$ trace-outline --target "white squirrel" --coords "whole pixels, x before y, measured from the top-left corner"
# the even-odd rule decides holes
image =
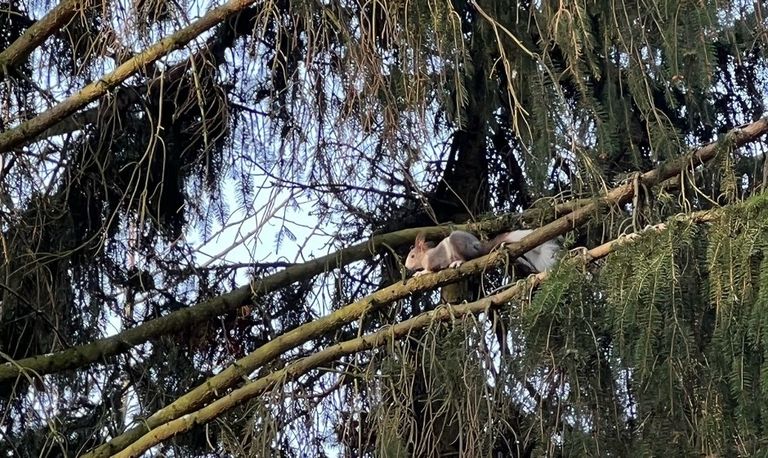
[[[409,252],[405,262],[405,267],[411,271],[417,271],[413,276],[419,276],[448,268],[454,268],[459,266],[464,262],[484,255],[503,243],[511,243],[518,242],[534,230],[516,230],[509,232],[503,233],[486,242],[482,242],[470,233],[462,231],[454,231],[436,246],[430,242],[425,242],[424,233],[417,235],[414,246]],[[561,248],[558,242],[552,239],[518,257],[518,262],[536,272],[542,272],[550,269],[556,263],[558,254]]]

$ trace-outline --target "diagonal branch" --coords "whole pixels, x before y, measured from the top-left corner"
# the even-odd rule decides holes
[[[44,42],[49,37],[55,33],[64,25],[73,18],[77,12],[80,5],[80,0],[63,0],[42,18],[36,21],[17,39],[7,48],[0,53],[0,75],[6,74],[22,60],[26,58],[30,53]]]
[[[209,422],[246,401],[259,395],[279,384],[305,374],[309,371],[330,363],[341,357],[383,346],[395,339],[408,336],[413,330],[425,328],[437,321],[455,321],[466,315],[482,313],[492,307],[502,306],[522,293],[536,287],[548,278],[550,272],[542,272],[499,293],[476,301],[455,306],[449,305],[443,306],[368,335],[336,344],[289,364],[282,369],[271,373],[239,388],[196,411],[188,413],[164,424],[159,425],[136,440],[119,453],[115,453],[114,457],[134,457],[167,439],[192,428]],[[622,245],[637,238],[641,235],[636,233],[606,243],[590,250],[582,257],[571,258],[571,262],[591,262],[606,256]],[[718,217],[718,213],[714,211],[703,211],[684,217],[689,221],[697,223],[709,222]],[[667,225],[663,223],[648,229],[659,231],[666,229]],[[205,384],[211,384],[214,377]]]
[[[226,19],[230,16],[244,10],[256,0],[231,0],[231,1],[210,11],[201,18],[182,29],[148,47],[145,51],[131,58],[110,73],[102,76],[99,80],[95,81],[50,109],[14,128],[0,134],[0,153],[7,152],[15,148],[28,143],[49,128],[105,94],[134,74],[171,52],[184,46],[201,34]]]
[[[120,87],[116,92],[115,96],[97,106],[73,114],[52,125],[29,141],[33,142],[81,130],[87,126],[95,124],[101,119],[105,110],[120,112],[124,112],[134,105],[140,102],[146,94],[151,93],[155,87],[170,87],[191,68],[199,68],[212,58],[213,66],[219,66],[225,63],[226,59],[225,50],[233,46],[237,38],[248,35],[252,29],[258,10],[253,6],[232,17],[225,23],[221,24],[214,35],[207,39],[206,43],[192,56],[176,64],[151,81],[147,84],[127,87]]]
[[[342,251],[318,258],[312,261],[291,267],[259,280],[255,280],[251,285],[244,285],[228,293],[211,299],[192,307],[176,311],[122,332],[114,336],[52,354],[28,358],[0,365],[0,380],[13,379],[23,371],[28,370],[38,374],[47,374],[77,367],[98,361],[104,358],[128,351],[132,347],[166,334],[171,334],[236,309],[249,302],[253,292],[267,292],[286,286],[300,279],[307,278],[367,257],[373,248],[380,247],[383,243],[397,245],[406,243],[411,231],[401,231],[409,234],[390,234],[368,242],[359,244]]]
[[[39,375],[48,374],[78,367],[104,359],[127,351],[136,346],[163,335],[172,334],[231,311],[249,303],[254,294],[262,294],[279,289],[293,283],[370,257],[384,247],[399,247],[411,243],[418,232],[423,231],[433,236],[448,235],[451,229],[447,226],[432,228],[422,228],[408,229],[375,236],[366,241],[304,263],[295,265],[261,279],[257,279],[230,292],[185,309],[179,310],[132,328],[110,337],[48,355],[43,355],[27,358],[9,363],[0,364],[0,381],[13,379],[25,371],[30,371]],[[455,228],[476,231],[480,228],[491,231],[503,229],[502,222],[514,220],[516,215],[505,217],[498,217],[487,223],[479,224],[452,226]]]
[[[288,350],[354,321],[378,307],[406,297],[411,294],[455,282],[462,278],[480,273],[489,266],[502,264],[508,257],[516,257],[543,243],[587,222],[603,207],[626,203],[633,197],[635,188],[631,182],[612,190],[604,196],[536,230],[520,241],[488,255],[465,263],[459,269],[450,269],[392,285],[364,298],[339,309],[330,314],[294,329],[269,342],[178,399],[170,405],[158,411],[138,426],[113,439],[85,456],[92,457],[104,457],[124,448],[149,430],[188,413],[210,401],[217,393],[229,388],[264,364]],[[642,174],[641,179],[646,186],[654,186],[688,168],[692,168],[713,158],[719,150],[719,143],[711,143],[666,165]],[[728,133],[729,140],[738,147],[757,139],[768,131],[768,117],[737,130]],[[408,232],[413,238],[419,230],[405,230],[393,234]],[[447,231],[447,228],[433,228],[434,231]]]

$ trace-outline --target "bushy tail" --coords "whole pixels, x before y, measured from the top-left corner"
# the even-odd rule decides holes
[[[537,272],[542,272],[551,269],[557,262],[561,248],[559,243],[554,239],[548,241],[537,247],[527,252],[518,258],[519,262],[529,268]],[[489,252],[503,243],[514,243],[519,241],[534,231],[532,230],[516,230],[509,232],[500,234],[495,237],[486,244],[487,252]]]
[[[554,267],[558,261],[561,250],[560,244],[555,240],[548,240],[548,241],[525,254],[519,259],[525,259],[532,268],[538,272],[542,272],[547,271]]]

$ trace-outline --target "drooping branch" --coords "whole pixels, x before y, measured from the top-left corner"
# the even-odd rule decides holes
[[[499,293],[476,301],[455,306],[448,304],[368,335],[336,344],[289,364],[285,368],[271,373],[239,388],[200,409],[158,426],[137,439],[122,451],[113,455],[117,457],[136,457],[151,447],[171,437],[212,420],[243,403],[288,380],[292,380],[312,370],[328,364],[341,357],[383,346],[395,339],[402,338],[411,334],[413,330],[426,328],[435,322],[457,320],[469,314],[479,314],[493,307],[502,306],[522,293],[536,287],[549,277],[549,271],[530,276],[525,282],[517,284]],[[568,262],[587,263],[605,257],[622,245],[640,237],[639,232],[606,243],[587,251],[585,255],[572,258]],[[719,212],[710,210],[683,216],[686,220],[696,223],[710,222],[718,217]],[[666,222],[644,230],[662,231],[667,228]],[[215,384],[212,377],[205,385]],[[442,276],[447,270],[437,274]]]
[[[49,37],[54,34],[64,25],[71,20],[77,12],[81,0],[63,0],[42,18],[36,21],[18,38],[9,46],[0,52],[0,75],[10,73],[10,70],[39,46]]]
[[[370,257],[383,247],[398,247],[411,243],[418,232],[423,231],[433,236],[447,235],[452,227],[446,227],[408,229],[373,237],[369,240],[307,262],[289,267],[283,270],[240,287],[228,293],[203,302],[195,306],[179,310],[124,331],[114,336],[52,354],[28,358],[0,365],[0,381],[14,378],[26,370],[39,375],[48,374],[74,368],[125,352],[131,348],[163,335],[173,334],[215,317],[232,311],[251,302],[252,296],[277,290],[293,283]],[[512,220],[516,215],[495,218],[487,223],[457,226],[453,228],[477,231],[480,227],[492,231],[506,221]]]
[[[226,19],[230,16],[244,10],[256,0],[231,0],[231,1],[210,11],[201,18],[182,29],[148,47],[145,51],[129,59],[110,73],[103,76],[50,109],[31,119],[19,125],[0,134],[0,153],[7,152],[15,148],[28,143],[47,129],[71,115],[88,104],[99,98],[137,72],[145,68],[172,51],[181,48],[198,36]]]
[[[589,221],[601,208],[628,202],[634,195],[634,184],[628,183],[612,190],[604,196],[536,230],[519,242],[510,245],[506,248],[466,263],[457,269],[451,269],[413,279],[404,284],[400,283],[392,285],[323,317],[294,329],[267,343],[209,380],[146,419],[141,426],[137,426],[98,448],[86,456],[91,457],[104,457],[124,448],[148,430],[184,415],[211,400],[217,391],[226,390],[259,367],[288,350],[354,321],[374,309],[405,297],[415,292],[424,291],[455,282],[468,276],[478,274],[491,265],[500,265],[509,257],[516,257],[545,242]],[[719,144],[712,143],[657,169],[647,172],[640,177],[646,186],[655,186],[686,169],[695,167],[713,158],[717,153]],[[737,147],[755,140],[768,131],[768,117],[730,133],[729,140]],[[419,230],[398,231],[415,235]],[[447,231],[447,228],[435,228],[431,231]]]

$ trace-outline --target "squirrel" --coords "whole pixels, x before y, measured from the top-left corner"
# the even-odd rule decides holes
[[[431,242],[426,242],[423,232],[416,236],[414,247],[409,252],[405,262],[405,267],[411,271],[417,271],[414,276],[419,276],[445,269],[458,267],[466,261],[485,255],[501,244],[518,242],[534,230],[516,230],[500,234],[489,241],[483,242],[470,233],[462,231],[454,231],[436,246]],[[561,247],[556,240],[552,239],[520,256],[517,261],[534,272],[540,272],[551,269],[556,262]]]

